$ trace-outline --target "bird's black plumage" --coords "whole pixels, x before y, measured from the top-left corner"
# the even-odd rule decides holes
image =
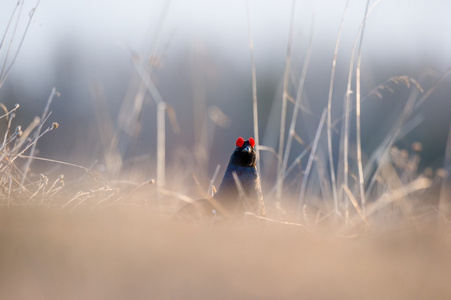
[[[212,199],[205,200],[197,200],[194,204],[184,208],[182,211],[194,211],[198,214],[205,216],[223,215],[228,217],[233,216],[239,216],[244,214],[244,212],[251,212],[260,215],[264,215],[265,211],[260,182],[256,166],[256,153],[254,148],[255,142],[252,138],[245,140],[240,137],[236,143],[236,147],[231,156],[228,165],[221,183],[216,193]]]

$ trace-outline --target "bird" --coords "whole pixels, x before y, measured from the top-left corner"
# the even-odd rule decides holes
[[[234,150],[230,157],[229,162],[220,185],[213,197],[209,199],[204,199],[196,200],[180,209],[177,215],[183,219],[196,219],[215,218],[217,217],[229,219],[235,219],[244,216],[245,212],[249,212],[259,216],[265,216],[266,213],[262,193],[261,184],[256,165],[256,161],[255,140],[251,137],[246,141],[240,136],[236,141]]]

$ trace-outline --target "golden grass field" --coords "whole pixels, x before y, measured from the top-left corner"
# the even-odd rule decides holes
[[[451,238],[449,226],[422,225],[379,233],[375,232],[356,236],[337,236],[331,228],[321,232],[311,233],[304,228],[270,222],[261,223],[247,222],[239,225],[197,226],[182,223],[142,206],[83,207],[73,211],[50,208],[24,206],[26,207],[0,208],[0,299],[449,299],[451,292]]]

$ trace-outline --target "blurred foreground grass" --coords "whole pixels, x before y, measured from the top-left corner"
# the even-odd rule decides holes
[[[0,287],[2,299],[449,299],[451,271],[451,241],[448,227],[437,230],[423,225],[383,234],[374,233],[354,238],[333,237],[329,234],[311,234],[303,228],[272,223],[257,227],[249,224],[209,227],[198,227],[180,223],[167,218],[147,207],[120,206],[92,208],[79,208],[71,212],[54,208],[18,206],[0,209]]]

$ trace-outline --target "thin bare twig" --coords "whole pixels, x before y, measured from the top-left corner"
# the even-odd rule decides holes
[[[21,181],[22,186],[24,182],[29,170],[30,166],[32,162],[38,140],[39,139],[42,128],[46,120],[49,115],[49,109],[52,102],[55,96],[58,97],[60,96],[59,92],[57,91],[55,87],[52,90],[43,113],[41,119],[42,120],[38,126],[37,130],[35,134],[35,138],[30,152],[30,157],[27,161],[24,167],[24,174]]]

